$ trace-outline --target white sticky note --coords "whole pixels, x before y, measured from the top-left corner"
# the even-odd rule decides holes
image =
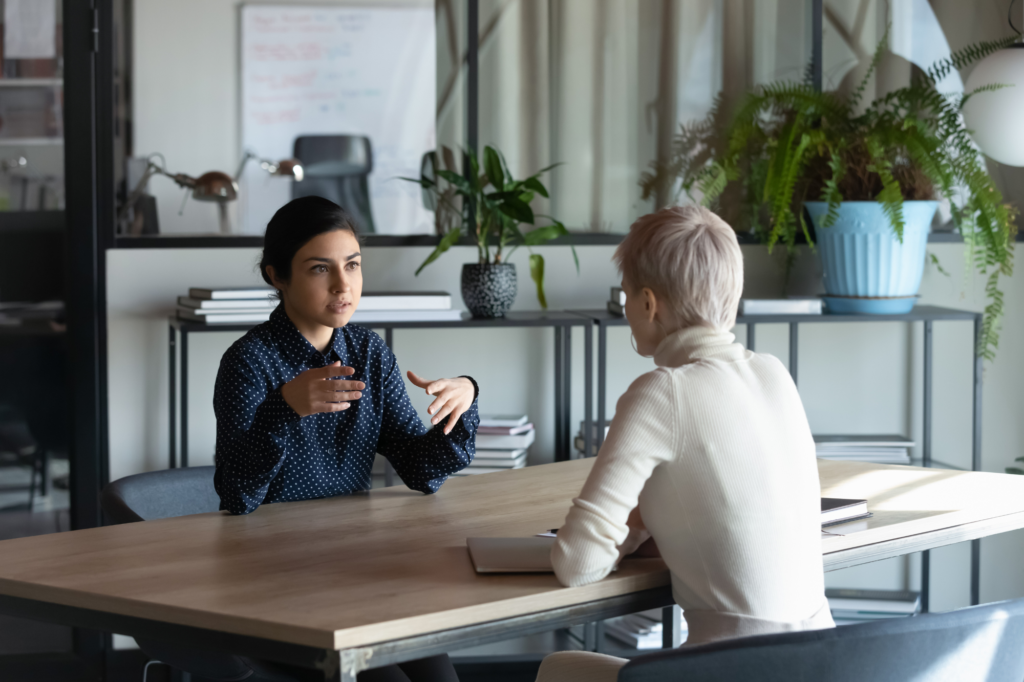
[[[4,0],[4,59],[47,59],[56,57],[56,45],[55,41],[56,25],[55,0]]]

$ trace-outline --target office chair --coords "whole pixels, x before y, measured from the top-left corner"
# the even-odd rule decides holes
[[[34,510],[35,498],[37,490],[45,496],[47,484],[48,452],[40,446],[30,431],[25,417],[13,407],[0,404],[0,468],[30,468],[30,481],[28,486],[20,485],[0,486],[0,492],[28,491],[27,509],[30,513]]]
[[[368,186],[368,176],[374,167],[371,142],[368,137],[351,135],[297,136],[293,146],[293,157],[299,161],[304,169],[303,180],[292,182],[292,199],[307,196],[320,196],[341,205],[353,218],[362,233],[375,233]]]
[[[112,482],[105,487],[101,495],[101,507],[113,524],[129,523],[218,511],[220,501],[213,482],[215,466],[205,466],[164,470],[130,476]],[[307,679],[323,679],[322,673],[301,670],[223,652],[193,649],[163,642],[136,638],[139,647],[148,657],[188,674],[220,682],[303,682]]]
[[[951,611],[818,630],[740,638],[701,646],[658,652],[633,659],[620,670],[617,682],[665,682],[672,679],[690,682],[896,682],[1021,682],[1024,678],[1024,598]]]

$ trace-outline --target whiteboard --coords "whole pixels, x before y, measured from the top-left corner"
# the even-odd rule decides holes
[[[300,135],[348,134],[369,136],[373,150],[373,170],[369,178],[371,209],[378,234],[418,234],[434,232],[434,216],[422,206],[420,186],[396,178],[419,177],[422,154],[436,147],[436,27],[433,7],[346,7],[251,4],[241,8],[241,146],[265,158],[275,160],[292,157],[294,139]],[[272,177],[251,161],[240,180],[240,221],[242,233],[262,235],[273,213],[291,199],[291,178]]]

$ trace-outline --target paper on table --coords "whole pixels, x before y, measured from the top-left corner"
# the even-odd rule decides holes
[[[3,58],[8,59],[48,59],[57,57],[55,41],[56,27],[55,0],[4,0],[4,33]]]

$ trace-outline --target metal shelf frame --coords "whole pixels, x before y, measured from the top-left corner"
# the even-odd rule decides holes
[[[981,471],[981,441],[983,362],[979,347],[983,314],[978,312],[926,305],[917,305],[910,313],[896,315],[863,315],[841,314],[803,315],[739,315],[735,324],[747,326],[747,348],[755,351],[757,324],[787,324],[789,328],[789,369],[794,382],[798,384],[799,328],[800,324],[898,322],[922,322],[924,331],[923,342],[923,428],[920,466],[928,467],[935,466],[945,468],[949,466],[932,460],[933,402],[933,326],[935,321],[958,321],[973,322],[973,383],[971,471]],[[573,310],[576,314],[589,317],[597,328],[597,404],[596,429],[588,428],[584,436],[586,454],[591,452],[591,430],[596,431],[596,445],[599,449],[604,437],[607,371],[607,328],[629,326],[626,319],[604,310]],[[971,563],[970,594],[971,606],[980,603],[980,540],[971,540]],[[929,551],[922,551],[921,597],[922,611],[929,611],[930,557]]]
[[[359,325],[374,329],[383,329],[385,341],[389,348],[393,348],[393,334],[395,329],[466,329],[473,328],[494,329],[551,327],[554,332],[554,355],[555,461],[569,460],[571,451],[571,431],[572,327],[583,327],[585,348],[584,373],[587,382],[585,417],[589,424],[591,419],[592,349],[593,325],[587,317],[563,311],[526,311],[511,312],[501,318],[474,318],[464,313],[462,320],[435,322],[382,322]],[[253,328],[256,324],[208,324],[192,322],[170,317],[168,329],[169,371],[169,468],[189,466],[188,429],[189,335],[196,333],[233,331],[243,332]],[[387,485],[392,483],[393,472],[389,468],[386,473]]]

